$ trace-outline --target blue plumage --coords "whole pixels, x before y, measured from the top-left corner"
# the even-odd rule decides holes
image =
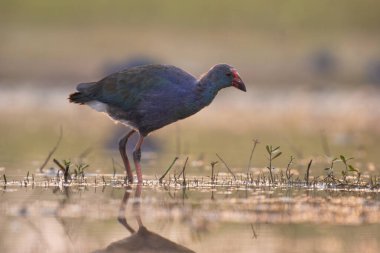
[[[106,77],[98,82],[81,84],[77,88],[78,92],[71,94],[69,98],[71,102],[88,105],[99,111],[106,112],[109,116],[118,121],[131,127],[140,134],[140,139],[135,150],[138,154],[144,137],[151,132],[176,121],[190,116],[194,114],[211,103],[219,90],[226,87],[233,86],[244,91],[246,90],[243,82],[234,68],[226,64],[219,64],[211,68],[208,72],[198,79],[186,72],[176,67],[168,65],[147,65],[130,68],[110,75]],[[128,138],[133,132],[125,138],[125,143]],[[120,151],[125,162],[122,151]],[[127,164],[126,167],[128,173]]]

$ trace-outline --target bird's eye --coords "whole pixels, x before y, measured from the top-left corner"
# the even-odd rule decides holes
[[[231,73],[227,73],[226,75],[227,77],[231,77],[233,75]]]

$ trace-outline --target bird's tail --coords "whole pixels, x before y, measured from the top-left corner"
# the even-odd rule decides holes
[[[69,101],[73,103],[84,104],[93,100],[94,100],[91,95],[93,93],[95,86],[93,85],[97,83],[94,82],[90,82],[92,83],[81,83],[77,85],[77,88],[78,92],[72,93],[69,97]]]
[[[84,104],[93,100],[93,99],[86,95],[85,93],[81,92],[76,92],[69,95],[69,101],[73,103]]]

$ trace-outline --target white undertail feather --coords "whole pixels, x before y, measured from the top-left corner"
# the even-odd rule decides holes
[[[120,119],[116,119],[111,116],[108,112],[108,105],[104,103],[97,101],[89,101],[91,102],[87,102],[86,105],[99,112],[101,112],[107,115],[110,119],[114,121],[115,124],[120,123],[129,127],[133,129],[138,130],[136,126],[131,122],[126,120]]]
[[[90,106],[90,107],[99,112],[102,112],[107,113],[108,106],[104,103],[97,101],[89,101],[91,102],[87,102],[86,105]]]

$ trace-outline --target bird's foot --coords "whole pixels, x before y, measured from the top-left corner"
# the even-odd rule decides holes
[[[127,185],[128,184],[133,184],[133,174],[131,177],[127,175],[126,175],[124,179],[124,183]]]

